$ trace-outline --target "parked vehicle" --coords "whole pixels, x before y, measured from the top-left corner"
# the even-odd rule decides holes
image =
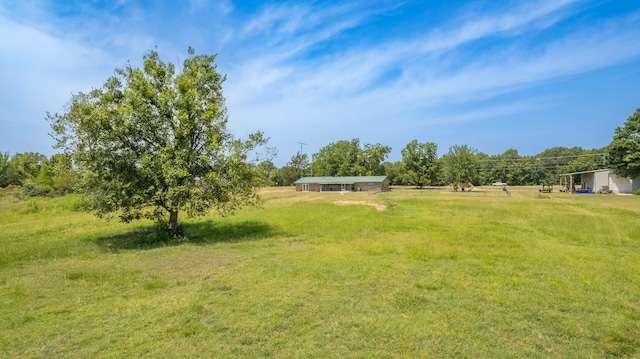
[[[539,192],[544,193],[551,193],[553,189],[553,185],[551,184],[543,184],[542,189],[539,189]]]

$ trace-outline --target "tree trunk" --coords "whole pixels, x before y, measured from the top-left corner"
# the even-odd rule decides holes
[[[179,211],[175,210],[170,212],[169,225],[169,231],[172,236],[179,236],[180,234],[178,226],[178,212]]]

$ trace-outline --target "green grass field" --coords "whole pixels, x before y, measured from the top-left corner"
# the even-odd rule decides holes
[[[513,189],[511,197],[494,188],[466,193],[396,189],[389,193],[296,193],[291,189],[265,189],[263,208],[247,208],[226,219],[214,215],[184,222],[187,239],[157,243],[151,224],[143,221],[129,225],[105,221],[75,210],[78,198],[19,200],[6,196],[0,199],[0,356],[8,358],[236,357],[311,358],[402,358],[430,357],[483,358],[555,357],[560,358],[627,357],[640,356],[640,196],[541,194],[533,187]],[[363,203],[387,206],[382,211]]]

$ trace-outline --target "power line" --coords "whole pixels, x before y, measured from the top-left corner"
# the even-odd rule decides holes
[[[513,158],[487,158],[479,159],[479,162],[488,162],[511,161],[525,161],[535,159],[540,161],[544,161],[564,158],[567,159],[588,158],[591,157],[605,157],[608,155],[604,153],[593,153],[589,154],[572,155],[562,156],[543,156],[545,157],[537,156],[524,156]]]
[[[599,168],[603,168],[607,166],[606,153],[583,153],[576,155],[550,156],[528,156],[512,158],[489,158],[479,159],[476,168],[479,171],[506,171],[527,170],[527,166],[536,166],[532,169],[553,170],[557,170],[568,165],[575,160],[580,159],[592,161],[595,166]]]

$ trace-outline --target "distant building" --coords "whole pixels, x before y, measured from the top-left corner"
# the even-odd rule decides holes
[[[369,191],[381,191],[385,192],[389,190],[389,179],[385,176],[351,176],[349,177],[302,177],[294,183],[296,187],[296,191],[307,192],[305,191],[318,192],[346,192]]]
[[[603,169],[599,170],[585,171],[560,174],[560,176],[569,176],[569,189],[571,189],[575,186],[580,186],[580,190],[594,192],[603,191],[611,191],[614,193],[632,193],[640,190],[640,176],[633,179],[619,177],[610,169]],[[573,182],[573,175],[580,175],[580,182],[575,184]]]

